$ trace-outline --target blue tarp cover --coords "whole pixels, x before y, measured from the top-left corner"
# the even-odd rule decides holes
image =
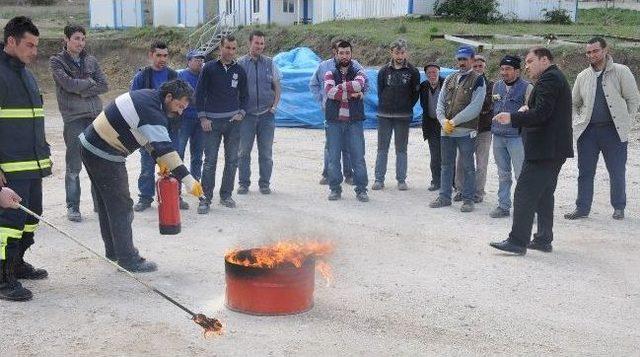
[[[304,47],[299,47],[286,52],[280,53],[273,58],[282,74],[281,84],[282,88],[282,94],[276,115],[276,125],[283,127],[295,127],[324,128],[324,114],[319,103],[315,101],[309,89],[309,82],[316,70],[321,60],[311,49]],[[369,83],[365,98],[365,109],[366,119],[364,124],[366,128],[374,128],[378,126],[376,117],[377,109],[377,68],[365,68]],[[413,125],[417,125],[420,121],[422,110],[418,102],[414,109]],[[442,67],[441,73],[443,77],[455,71],[454,70]],[[425,74],[421,71],[422,80],[425,80]]]

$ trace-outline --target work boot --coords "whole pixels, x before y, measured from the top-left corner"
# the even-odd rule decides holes
[[[151,202],[149,201],[140,199],[134,206],[133,208],[135,212],[141,212],[151,207]]]
[[[142,257],[138,257],[137,259],[131,260],[124,260],[126,261],[119,260],[118,265],[127,270],[131,272],[137,272],[142,273],[149,272],[153,272],[157,270],[157,266],[154,262],[148,261]]]
[[[465,199],[460,209],[461,212],[472,212],[474,209],[474,201]]]
[[[432,208],[439,208],[447,206],[451,206],[451,201],[438,196],[434,201],[429,204],[429,207]]]
[[[68,207],[67,213],[67,217],[69,221],[76,222],[81,222],[82,220],[82,216],[77,207]]]
[[[328,197],[328,200],[331,201],[336,201],[341,199],[341,192],[335,191],[331,191]]]
[[[230,197],[226,197],[228,198],[221,198],[219,203],[228,208],[235,208],[236,206],[236,202]]]
[[[0,300],[19,301],[27,301],[31,299],[33,295],[31,291],[23,287],[21,283],[16,279],[15,272],[15,263],[11,264],[6,260],[0,261],[1,266],[0,271]]]
[[[375,181],[373,185],[371,187],[372,190],[382,190],[384,187],[384,183],[380,181]]]
[[[244,195],[248,194],[249,190],[247,186],[240,185],[237,190],[237,194]]]
[[[208,214],[210,210],[210,202],[207,201],[203,199],[204,200],[200,200],[197,210],[197,213],[200,214]]]
[[[615,209],[612,215],[612,218],[616,220],[623,220],[624,218],[624,209]]]
[[[363,202],[369,202],[369,198],[367,192],[359,192],[361,193],[357,193],[356,197],[358,201]]]
[[[40,280],[48,278],[48,272],[44,269],[35,268],[30,264],[19,258],[19,262],[16,265],[15,272],[17,279],[34,280]]]
[[[181,196],[179,199],[179,206],[180,210],[187,210],[189,209],[189,205]]]
[[[271,187],[266,186],[264,187],[260,187],[259,190],[260,193],[266,195],[271,194],[272,192],[270,188]]]

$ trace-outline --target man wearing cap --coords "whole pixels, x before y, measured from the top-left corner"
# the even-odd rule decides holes
[[[271,194],[270,182],[273,165],[272,151],[275,131],[275,114],[280,98],[281,89],[280,84],[280,73],[272,58],[263,55],[265,47],[265,33],[256,30],[249,35],[249,53],[243,56],[238,60],[238,64],[244,69],[247,75],[248,99],[247,115],[240,125],[240,142],[238,164],[239,185],[237,194],[247,194],[251,181],[251,153],[255,141],[257,140],[259,172],[259,193],[264,194]]]
[[[517,180],[520,174],[524,158],[524,148],[519,129],[509,124],[504,124],[494,121],[491,126],[491,132],[493,136],[493,152],[498,171],[499,184],[498,191],[498,206],[489,214],[493,218],[509,217],[512,204],[511,195],[512,176]],[[493,106],[494,115],[503,112],[516,112],[526,103],[533,88],[533,85],[520,77],[521,59],[515,56],[507,55],[500,61],[500,74],[502,79],[495,83],[492,90]]]
[[[602,152],[610,180],[610,202],[614,209],[612,219],[623,220],[626,203],[625,175],[627,156],[628,137],[632,122],[637,114],[640,97],[634,76],[628,67],[614,62],[609,54],[606,41],[600,37],[596,37],[587,42],[586,54],[591,65],[577,76],[573,89],[573,127],[577,142],[578,164],[578,192],[575,210],[563,217],[573,220],[587,217],[590,212],[594,189],[594,178],[600,152]]]
[[[475,52],[470,46],[460,46],[456,52],[455,57],[460,70],[446,78],[439,96],[436,113],[438,120],[442,126],[441,149],[442,158],[441,173],[441,186],[438,198],[429,204],[433,209],[451,205],[451,200],[456,150],[460,150],[464,172],[463,203],[460,208],[461,212],[470,212],[474,210],[475,176],[475,168],[473,156],[478,120],[486,94],[486,85],[484,77],[473,70],[472,65]]]
[[[377,79],[378,93],[378,146],[375,170],[375,180],[371,190],[381,190],[384,186],[384,182],[387,169],[388,154],[392,133],[394,136],[394,141],[396,156],[396,177],[398,189],[402,191],[409,189],[406,183],[407,163],[407,149],[410,123],[413,118],[413,108],[419,98],[420,72],[407,61],[407,45],[405,40],[399,38],[391,46],[391,61],[379,70]]]
[[[485,77],[486,61],[486,57],[479,55],[474,55],[473,70],[483,76],[486,83],[486,93],[481,112],[478,121],[477,133],[474,152],[476,168],[476,183],[474,197],[473,196],[474,203],[479,203],[483,201],[485,193],[486,177],[487,173],[488,159],[491,143],[491,126],[493,115],[492,108],[491,91],[494,83]],[[456,161],[455,184],[457,191],[453,201],[462,201],[462,190],[464,178],[464,172],[461,158],[459,156]]]
[[[423,139],[428,141],[430,156],[430,168],[432,176],[430,185],[428,191],[435,191],[440,189],[441,167],[441,126],[437,118],[436,110],[438,99],[444,79],[440,77],[440,67],[434,63],[429,63],[424,68],[427,79],[420,84],[420,103],[423,111],[422,124]]]
[[[179,144],[178,151],[183,161],[188,142],[189,143],[190,153],[190,165],[189,169],[191,173],[196,180],[200,180],[202,170],[204,146],[202,129],[198,118],[196,105],[193,100],[182,114],[182,119],[180,123]],[[190,84],[193,89],[197,88],[198,79],[201,72],[205,57],[203,53],[196,50],[192,50],[187,53],[187,67],[178,71],[178,77]]]

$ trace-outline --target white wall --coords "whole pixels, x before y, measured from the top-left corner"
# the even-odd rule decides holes
[[[500,0],[500,5],[499,9],[502,14],[509,17],[515,16],[518,19],[524,21],[539,21],[544,20],[542,8],[543,9],[551,10],[559,7],[567,10],[571,14],[571,18],[575,21],[576,12],[576,4],[577,0],[532,0],[528,1],[520,0]]]
[[[312,0],[313,6],[313,22],[316,23],[338,19],[351,19],[374,18],[394,17],[406,15],[408,10],[408,0],[336,0],[335,17],[334,19],[334,0]],[[417,6],[420,0],[414,0]]]
[[[134,27],[139,27],[144,25],[142,9],[142,4],[140,0],[90,0],[89,6],[90,12],[90,27],[95,28],[102,28],[107,27],[111,28]]]

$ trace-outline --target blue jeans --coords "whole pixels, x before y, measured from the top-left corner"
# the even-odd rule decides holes
[[[378,117],[378,142],[377,155],[375,169],[375,180],[379,182],[384,182],[387,169],[388,155],[392,133],[394,137],[394,143],[396,155],[396,180],[403,183],[406,179],[407,167],[407,152],[410,118],[399,118],[393,119]]]
[[[207,202],[211,202],[215,185],[215,180],[218,154],[221,143],[224,141],[224,151],[225,163],[221,186],[219,193],[222,199],[230,198],[233,191],[235,178],[238,162],[238,150],[240,139],[240,122],[236,121],[230,122],[228,118],[212,120],[212,130],[204,133],[205,152],[202,177],[202,183],[203,189]]]
[[[189,169],[192,175],[196,180],[200,180],[202,170],[204,146],[203,133],[199,119],[195,118],[183,118],[181,122],[179,146],[179,155],[184,160],[187,143],[189,143],[190,156],[191,160]]]
[[[611,122],[610,124],[597,126],[592,124],[588,125],[586,129],[581,135],[577,142],[578,164],[579,173],[578,182],[578,194],[576,202],[576,207],[579,212],[586,214],[590,212],[594,191],[594,179],[600,152],[602,152],[610,180],[610,202],[614,209],[626,209],[626,184],[625,180],[628,143],[620,141],[615,125]]]
[[[326,127],[327,142],[329,150],[329,163],[328,174],[330,189],[335,192],[342,192],[341,185],[343,178],[340,167],[340,159],[343,147],[343,143],[347,143],[350,154],[353,171],[354,184],[356,193],[367,192],[368,178],[365,160],[365,147],[363,121],[351,121],[347,122],[329,121]]]
[[[343,172],[344,178],[353,177],[353,171],[351,161],[351,156],[349,150],[349,144],[345,137],[345,140],[342,144],[342,156]],[[329,151],[328,140],[325,140],[324,155],[324,163],[322,175],[324,177],[328,177],[329,159]],[[327,123],[325,123],[325,136],[329,135],[326,133]]]
[[[464,176],[462,192],[463,200],[473,200],[475,192],[475,165],[474,161],[475,143],[475,137],[471,139],[470,135],[459,137],[441,136],[441,153],[442,157],[441,172],[441,184],[439,196],[447,201],[451,201],[452,190],[456,157],[456,151],[460,151],[462,160]]]
[[[512,167],[513,169],[513,177],[517,180],[521,172],[524,159],[524,148],[521,136],[513,137],[509,137],[493,135],[493,151],[494,157],[498,170],[499,185],[498,190],[498,206],[503,209],[508,210],[512,207],[511,195],[512,177]]]
[[[240,139],[238,164],[239,182],[239,186],[249,187],[251,183],[250,179],[251,175],[251,171],[250,167],[251,161],[251,152],[255,141],[257,140],[259,167],[259,187],[269,188],[273,165],[272,151],[275,131],[275,118],[273,113],[268,112],[259,116],[251,115],[247,115],[240,124]]]
[[[142,148],[140,150],[141,160],[140,158],[141,166],[141,171],[138,179],[139,199],[142,202],[153,202],[155,194],[155,168],[156,162],[146,149]],[[179,149],[179,138],[180,130],[173,129],[169,128],[169,136],[172,142],[174,148],[177,152]]]

